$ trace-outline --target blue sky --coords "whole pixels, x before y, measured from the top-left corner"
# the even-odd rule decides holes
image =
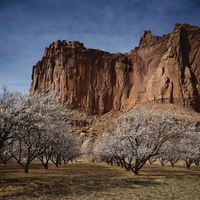
[[[166,34],[172,31],[175,23],[188,23],[192,25],[200,26],[200,0],[116,0],[36,0],[0,0],[0,87],[6,85],[12,91],[25,91],[30,89],[32,68],[42,57],[45,47],[51,43],[59,39],[69,41],[77,40],[84,43],[85,47],[99,49],[111,52],[128,52],[136,46],[138,46],[139,40],[143,30],[151,30],[153,35],[161,35]]]

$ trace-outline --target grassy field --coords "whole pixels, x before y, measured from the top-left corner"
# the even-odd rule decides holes
[[[186,170],[184,166],[176,166],[173,168],[170,166],[161,167],[160,165],[146,165],[141,171],[139,176],[135,176],[134,174],[116,166],[112,166],[102,163],[80,163],[76,164],[69,164],[61,166],[57,168],[51,165],[49,171],[42,168],[41,164],[32,164],[30,170],[29,174],[25,174],[18,164],[14,164],[0,165],[0,199],[4,200],[15,199],[26,200],[30,199],[53,200],[70,199],[79,200],[115,200],[120,199],[135,200],[151,200],[149,199],[170,200],[176,199],[185,200],[200,200],[200,167],[191,166],[191,170]]]

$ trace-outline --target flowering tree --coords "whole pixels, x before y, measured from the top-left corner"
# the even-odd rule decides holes
[[[55,132],[54,131],[53,136],[48,143],[47,147],[43,152],[38,155],[39,160],[41,161],[45,169],[48,169],[48,164],[50,160],[58,167],[59,165],[63,163],[67,163],[70,159],[71,162],[72,160],[77,158],[81,156],[82,154],[79,140],[74,136],[70,134],[66,133],[56,132],[56,129]]]
[[[56,137],[57,138],[53,140],[52,147],[52,154],[50,158],[50,159],[57,167],[63,163],[68,163],[68,161],[71,161],[76,158],[80,157],[81,153],[82,155],[80,148],[80,144],[77,138],[71,135],[70,135],[60,134],[60,135]]]
[[[16,117],[17,123],[14,130],[16,134],[15,135],[15,139],[10,145],[10,153],[24,169],[27,174],[30,163],[37,157],[37,155],[45,149],[51,135],[52,134],[48,133],[50,123],[53,123],[53,120],[59,120],[52,117],[57,114],[57,109],[54,105],[48,104],[48,98],[44,96],[39,95],[35,96],[24,95],[20,102],[18,104],[18,109],[20,110],[20,114]],[[53,109],[55,113],[52,115]]]
[[[49,144],[52,140],[55,135],[53,133],[55,132],[59,134],[65,133],[69,133],[69,124],[66,120],[66,116],[69,112],[66,107],[57,103],[51,103],[55,98],[46,94],[41,94],[39,95],[24,95],[17,104],[17,108],[19,112],[19,114],[15,116],[17,122],[12,131],[16,133],[15,134],[13,142],[9,144],[10,149],[10,153],[15,160],[21,165],[26,173],[28,173],[29,166],[32,161],[39,155],[40,155],[48,148]]]
[[[128,171],[128,166],[127,164],[123,162],[123,158],[127,158],[128,156],[127,152],[123,145],[125,144],[121,141],[120,137],[113,137],[113,135],[109,135],[111,136],[107,136],[100,138],[99,139],[96,144],[93,150],[94,155],[95,155],[97,160],[104,161],[108,163],[109,164],[113,165],[114,162],[119,166],[125,167]]]
[[[3,90],[3,95],[1,99],[0,100],[0,151],[1,153],[5,152],[5,146],[9,145],[13,140],[14,138],[15,133],[14,130],[16,126],[17,122],[17,117],[20,113],[20,109],[18,105],[22,98],[22,95],[19,93],[18,92],[14,93],[9,92],[9,90],[4,85]],[[4,151],[1,150],[4,148]]]
[[[174,166],[180,159],[180,155],[178,149],[181,138],[186,134],[184,132],[183,135],[178,139],[180,140],[174,139],[176,140],[172,139],[170,140],[165,142],[161,149],[161,152],[157,157],[163,167],[168,161],[172,166],[173,168]]]
[[[181,159],[184,161],[187,168],[188,169],[190,169],[191,164],[196,163],[198,163],[200,159],[200,132],[196,131],[190,131],[186,133],[185,132],[184,137],[181,138],[180,142],[177,146],[177,149],[179,153]]]
[[[12,157],[21,165],[26,173],[28,173],[29,165],[36,157],[40,159],[45,168],[48,168],[48,162],[51,158],[53,161],[57,154],[57,159],[61,160],[62,158],[66,162],[80,156],[80,144],[75,136],[70,134],[70,125],[66,118],[70,113],[66,106],[58,103],[56,96],[50,95],[46,92],[36,95],[22,94],[17,92],[13,93],[9,92],[5,86],[3,89],[3,96],[0,100],[0,158],[4,163]]]
[[[9,151],[9,147],[6,143],[7,143],[11,144],[10,143],[9,139],[5,144],[1,150],[0,153],[0,159],[5,165],[7,162],[8,161],[12,158],[12,156]]]
[[[109,158],[116,157],[121,160],[121,161],[127,170],[131,170],[137,175],[139,171],[150,158],[157,155],[161,153],[161,148],[168,140],[179,138],[187,129],[189,122],[182,120],[177,120],[173,117],[168,114],[163,113],[156,116],[153,111],[148,111],[143,108],[135,108],[130,112],[126,114],[117,121],[117,129],[108,137],[108,141],[104,143],[104,151],[102,147],[102,142],[98,142],[96,146],[96,152],[98,156],[104,155],[102,156],[105,158],[107,153]],[[104,142],[107,138],[103,138]]]

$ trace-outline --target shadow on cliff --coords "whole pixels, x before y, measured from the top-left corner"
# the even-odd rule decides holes
[[[191,47],[190,42],[188,38],[188,31],[183,27],[181,28],[180,37],[180,49],[182,56],[182,61],[181,65],[183,66],[181,69],[181,74],[182,86],[185,78],[185,71],[186,67],[188,67],[190,72],[191,78],[191,80],[190,80],[192,84],[194,92],[194,97],[195,97],[192,101],[192,98],[190,102],[190,107],[192,107],[195,111],[200,112],[200,96],[199,92],[197,88],[198,81],[195,74],[192,69],[191,64],[189,57],[190,51],[191,51]],[[182,103],[185,104],[185,102]]]

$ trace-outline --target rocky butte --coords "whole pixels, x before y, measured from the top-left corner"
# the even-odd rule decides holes
[[[144,31],[140,39],[138,48],[136,47],[128,53],[111,53],[99,50],[85,48],[83,44],[77,41],[70,42],[62,41],[53,42],[45,51],[41,61],[40,61],[33,67],[32,78],[32,82],[30,90],[31,93],[39,93],[44,89],[50,92],[59,94],[61,102],[67,102],[71,109],[81,109],[91,114],[103,114],[112,110],[127,111],[136,105],[144,102],[155,101],[170,103],[184,107],[190,108],[196,111],[200,112],[200,28],[186,24],[175,24],[173,32],[159,37],[151,35],[151,31]]]

